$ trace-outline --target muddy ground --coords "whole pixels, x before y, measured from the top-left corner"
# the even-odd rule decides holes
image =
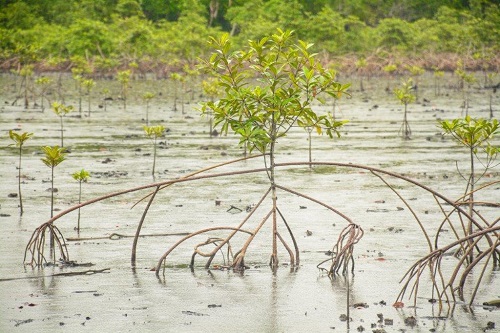
[[[167,234],[192,232],[214,226],[236,226],[245,218],[245,208],[256,204],[268,187],[265,174],[259,173],[187,182],[167,188],[158,194],[146,220],[138,246],[136,270],[132,270],[130,260],[132,239],[146,203],[130,207],[150,191],[140,191],[93,204],[82,209],[80,240],[75,229],[77,217],[76,210],[55,222],[67,240],[70,259],[85,266],[68,267],[60,265],[35,268],[23,265],[25,247],[34,229],[50,218],[50,170],[41,161],[40,146],[60,144],[59,118],[48,108],[42,113],[39,98],[25,110],[21,99],[13,105],[21,83],[9,74],[0,78],[0,252],[2,256],[0,268],[0,332],[21,332],[67,330],[78,332],[174,331],[179,332],[343,332],[347,331],[412,332],[477,332],[487,328],[497,332],[500,325],[500,309],[482,306],[483,302],[500,298],[500,271],[489,267],[472,308],[459,301],[439,311],[425,282],[421,283],[417,306],[405,296],[403,309],[393,307],[401,288],[400,281],[408,268],[428,251],[424,237],[407,206],[376,177],[365,170],[323,166],[282,168],[278,174],[278,183],[331,205],[363,227],[365,235],[355,249],[355,273],[332,280],[315,266],[326,259],[346,221],[317,204],[286,192],[279,193],[279,205],[294,233],[300,248],[300,267],[292,268],[287,265],[288,256],[282,246],[279,251],[281,265],[274,275],[267,265],[271,249],[270,224],[266,224],[249,249],[246,259],[247,269],[243,274],[216,268],[204,269],[204,259],[197,258],[194,272],[188,268],[194,246],[221,233],[205,234],[183,244],[168,257],[165,273],[158,280],[153,270],[162,254],[181,237]],[[243,152],[236,137],[209,137],[209,122],[195,110],[201,92],[188,92],[175,111],[172,98],[174,87],[163,81],[132,81],[125,111],[116,81],[98,81],[92,93],[90,117],[85,95],[80,115],[74,84],[69,77],[63,76],[62,96],[77,109],[64,118],[64,144],[70,151],[68,158],[55,169],[55,205],[57,213],[78,203],[78,184],[70,174],[84,168],[92,174],[89,182],[83,185],[83,199],[88,200],[108,193],[151,183],[152,145],[143,133],[146,111],[141,95],[147,90],[157,93],[149,108],[149,120],[152,125],[163,124],[169,131],[159,142],[155,181],[174,179],[208,166],[241,157]],[[440,95],[436,97],[432,75],[421,78],[418,102],[408,107],[413,139],[405,141],[398,134],[403,116],[402,108],[390,92],[398,80],[372,78],[363,82],[364,91],[360,90],[359,78],[341,78],[342,81],[353,81],[352,98],[339,100],[335,109],[336,116],[350,121],[344,128],[340,139],[331,140],[324,136],[312,136],[313,160],[367,165],[408,176],[451,199],[461,197],[465,184],[455,166],[467,171],[467,152],[447,138],[442,137],[436,125],[438,119],[449,119],[461,116],[462,93],[453,87],[457,79],[448,74],[441,84]],[[410,204],[429,231],[442,221],[440,208],[429,193],[407,182],[387,178]],[[308,161],[308,143],[305,130],[296,129],[279,142],[278,162]],[[23,150],[22,186],[25,214],[20,218],[17,197],[17,154],[8,137],[10,129],[35,133]],[[489,118],[491,104],[495,114],[500,112],[500,96],[491,90],[470,88],[470,115]],[[221,168],[222,172],[262,167],[262,158],[258,158]],[[485,190],[483,199],[499,202],[500,186]],[[498,218],[498,208],[483,207],[480,212],[491,221]],[[498,168],[487,173],[483,181],[488,182],[499,178]],[[248,227],[252,230],[266,213],[264,208]],[[316,106],[319,113],[333,110],[331,100],[327,106]],[[246,238],[240,236],[231,245],[236,251]],[[110,90],[105,111],[102,99],[104,89]],[[54,87],[50,100],[59,99]],[[225,265],[221,255],[214,264]],[[470,296],[473,284],[465,293]]]

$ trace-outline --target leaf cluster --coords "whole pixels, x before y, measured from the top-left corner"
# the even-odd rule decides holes
[[[314,127],[319,134],[324,132],[332,138],[334,134],[339,135],[338,128],[345,122],[335,121],[327,115],[319,115],[311,108],[314,100],[324,103],[324,94],[338,99],[348,90],[349,84],[336,83],[334,71],[323,67],[314,54],[309,51],[312,45],[296,39],[293,32],[278,29],[276,33],[256,41],[250,40],[246,49],[237,51],[232,51],[229,35],[224,33],[220,38],[211,38],[209,42],[214,51],[208,60],[200,59],[201,64],[200,68],[212,75],[226,95],[217,101],[203,103],[201,109],[202,113],[213,113],[216,126],[221,126],[221,133],[233,132],[240,136],[240,143],[264,153],[270,144],[287,133],[294,125]]]
[[[12,130],[9,130],[9,135],[10,139],[14,141],[15,146],[20,148],[24,145],[25,141],[29,140],[33,135],[33,133],[25,132],[24,132],[20,134],[17,133]]]
[[[79,170],[81,171],[77,171],[72,174],[73,179],[74,179],[80,182],[87,182],[90,177],[90,173],[87,171],[83,169]]]
[[[410,78],[407,80],[402,82],[401,87],[397,88],[394,89],[394,93],[396,97],[401,103],[402,104],[407,105],[415,101],[416,97],[412,92],[414,88],[413,80]]]
[[[480,147],[484,146],[486,152],[488,156],[495,156],[500,151],[500,147],[495,147],[490,144],[490,140],[496,135],[500,134],[500,127],[498,120],[496,119],[487,120],[482,118],[475,119],[468,115],[463,118],[456,118],[458,119],[440,121],[438,125],[444,132],[444,134],[448,134],[452,136],[455,141],[475,151]]]
[[[162,125],[158,125],[156,126],[143,126],[143,128],[147,137],[151,139],[155,139],[159,137],[162,137],[165,131],[165,127]]]
[[[42,150],[45,155],[41,160],[47,166],[51,168],[54,168],[66,159],[66,149],[62,147],[60,147],[56,145],[57,146],[46,146],[42,147]]]

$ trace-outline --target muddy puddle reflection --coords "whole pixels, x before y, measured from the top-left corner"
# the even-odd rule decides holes
[[[58,119],[50,110],[28,109],[11,104],[15,98],[14,76],[0,76],[0,183],[2,190],[0,197],[1,263],[0,268],[1,332],[65,331],[112,332],[158,331],[165,332],[347,332],[347,307],[349,303],[349,331],[480,332],[491,322],[500,327],[500,310],[481,306],[483,302],[500,298],[500,271],[489,270],[472,308],[459,304],[442,312],[427,300],[431,297],[427,284],[421,283],[421,297],[415,309],[409,299],[401,310],[392,307],[401,287],[399,281],[410,266],[428,250],[423,236],[407,207],[378,178],[363,170],[327,166],[282,168],[277,173],[282,185],[323,201],[338,209],[364,228],[365,236],[355,249],[355,274],[331,280],[316,267],[335,243],[346,222],[319,205],[288,193],[280,193],[279,204],[293,230],[300,249],[300,267],[293,269],[284,264],[288,259],[285,249],[279,248],[281,267],[274,275],[267,265],[271,251],[270,224],[266,225],[250,247],[245,263],[250,267],[242,274],[220,269],[204,270],[204,259],[198,257],[193,273],[188,267],[194,246],[206,240],[209,234],[201,235],[181,245],[168,258],[165,273],[158,280],[153,270],[162,254],[181,237],[175,235],[215,226],[237,226],[244,217],[246,208],[255,204],[267,189],[266,176],[261,173],[195,181],[178,184],[159,193],[148,215],[138,244],[137,267],[133,270],[130,263],[132,239],[146,203],[130,208],[149,191],[142,191],[106,200],[81,209],[81,240],[76,240],[76,211],[55,222],[68,240],[69,258],[84,266],[35,269],[22,265],[25,247],[34,229],[50,217],[50,171],[40,160],[40,146],[60,144]],[[145,108],[139,98],[145,90],[156,92],[158,97],[151,102],[149,117],[151,125],[161,124],[169,129],[158,150],[156,182],[176,178],[211,165],[240,157],[242,153],[234,137],[208,137],[208,121],[199,117],[193,101],[174,112],[167,83],[158,81],[133,81],[134,93],[125,110],[117,97],[118,86],[109,80],[96,83],[110,88],[115,100],[99,109],[96,96],[91,115],[80,118],[77,110],[65,118],[65,145],[71,152],[55,172],[56,210],[64,210],[78,202],[78,185],[70,175],[84,167],[92,176],[83,187],[83,200],[152,182],[152,145],[143,134]],[[420,103],[409,105],[409,121],[413,133],[410,141],[404,141],[397,135],[403,117],[402,108],[385,89],[387,83],[376,78],[364,83],[366,92],[353,90],[353,98],[341,100],[336,109],[337,116],[350,120],[340,139],[312,136],[312,160],[362,164],[406,175],[452,199],[462,195],[464,184],[455,167],[455,160],[465,167],[466,152],[439,135],[435,120],[460,117],[461,92],[443,88],[443,95],[435,97],[430,74],[419,87]],[[429,228],[441,222],[441,213],[432,196],[409,183],[391,180],[422,218],[422,223]],[[17,192],[17,157],[8,140],[9,129],[36,133],[23,150],[23,193],[25,214],[19,218],[18,199],[8,195]],[[279,143],[279,162],[308,161],[308,143],[305,130],[297,129]],[[489,118],[489,90],[473,90],[470,115]],[[221,172],[262,167],[260,158],[224,167]],[[490,222],[498,218],[498,208],[484,207],[479,210]],[[67,91],[66,104],[78,105],[73,91]],[[498,185],[485,193],[491,198],[500,198]],[[232,241],[233,249],[239,249],[246,238],[241,236]],[[499,95],[493,95],[493,109],[500,113]],[[487,174],[489,182],[499,178],[498,169]],[[332,109],[331,104],[317,107],[323,113]],[[70,275],[87,271],[85,275]]]

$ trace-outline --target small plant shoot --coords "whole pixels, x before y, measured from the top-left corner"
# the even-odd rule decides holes
[[[75,172],[72,174],[72,178],[79,182],[79,189],[78,204],[81,204],[82,184],[82,183],[86,183],[90,177],[90,173],[87,171],[83,169],[79,171]],[[77,230],[78,236],[80,233],[80,221],[81,213],[79,208],[78,211]]]
[[[52,108],[54,112],[60,118],[60,122],[61,142],[61,147],[64,147],[64,132],[63,117],[67,114],[74,110],[74,107],[70,105],[67,106],[63,104],[58,102],[54,102],[53,104],[52,102]]]
[[[152,173],[153,179],[155,176],[156,154],[157,146],[157,139],[163,136],[165,131],[165,127],[161,125],[156,125],[158,126],[144,126],[143,128],[145,133],[148,138],[152,140],[153,144],[153,160]]]
[[[411,136],[411,129],[407,117],[407,112],[408,104],[414,102],[416,98],[412,91],[413,91],[413,81],[411,78],[406,81],[402,82],[401,87],[394,90],[395,97],[400,101],[400,103],[404,105],[404,115],[403,122],[399,131],[399,132],[403,139],[408,140]]]
[[[12,141],[14,141],[14,145],[19,149],[18,175],[18,187],[20,206],[20,215],[23,215],[23,207],[21,187],[21,183],[22,155],[22,148],[25,142],[30,139],[33,135],[33,133],[24,132],[24,133],[19,134],[15,132],[12,130],[9,131],[9,136]]]

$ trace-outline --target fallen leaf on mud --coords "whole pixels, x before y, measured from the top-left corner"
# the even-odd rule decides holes
[[[398,308],[402,308],[404,307],[404,303],[402,302],[395,302],[393,305],[393,307]]]
[[[378,257],[380,258],[376,258],[375,260],[380,261],[385,261],[386,259],[382,257]]]

